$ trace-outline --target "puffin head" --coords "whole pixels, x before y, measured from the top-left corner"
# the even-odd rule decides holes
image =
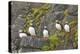
[[[68,24],[68,21],[66,21],[65,24]]]
[[[22,16],[21,13],[18,17],[19,18],[23,17]]]
[[[20,28],[19,33],[22,33],[22,30]]]
[[[20,17],[22,17],[21,13],[19,16]]]
[[[58,19],[57,21],[56,19],[56,23],[59,23]]]
[[[44,26],[44,29],[47,29],[47,26]]]

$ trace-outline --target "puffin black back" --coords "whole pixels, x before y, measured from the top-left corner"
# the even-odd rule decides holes
[[[8,29],[9,38],[8,36],[9,40],[8,38],[9,43],[8,48],[10,53],[15,53],[30,52],[48,51],[63,50],[74,49],[78,49],[78,5],[66,4],[60,4],[46,3],[32,2],[16,1],[9,1],[8,5],[9,17],[8,27],[9,31]]]

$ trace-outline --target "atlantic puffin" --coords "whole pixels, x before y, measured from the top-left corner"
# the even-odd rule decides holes
[[[33,24],[30,24],[30,26],[28,30],[28,33],[32,36],[36,36],[35,27],[34,29]]]
[[[43,35],[44,39],[48,39],[49,35],[49,33],[47,29],[47,26],[44,26]]]
[[[21,31],[23,30],[19,30],[19,36],[20,38],[25,37],[27,37],[27,34],[23,32]]]
[[[68,23],[69,22],[65,22],[64,28],[65,32],[70,32],[70,27]]]
[[[61,31],[62,30],[62,26],[58,20],[56,20],[56,25],[55,26],[57,30]]]
[[[20,42],[19,46],[20,46],[19,52],[21,52],[23,48],[27,46],[28,45],[27,41],[28,35],[20,29],[19,32]]]

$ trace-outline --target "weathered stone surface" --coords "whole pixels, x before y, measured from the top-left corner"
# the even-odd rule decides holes
[[[43,44],[44,42],[42,41],[45,41],[39,38],[34,38],[34,39],[30,36],[26,37],[22,37],[21,39],[20,46],[23,47],[29,47],[27,46],[39,48],[44,45]]]
[[[77,9],[78,11],[78,7],[76,5],[74,6],[71,5],[67,7],[69,8],[67,9],[69,13],[69,15],[77,16],[78,14]]]
[[[25,52],[36,51],[40,49],[25,48],[22,47],[25,47],[32,46],[30,47],[34,46],[38,48],[43,47],[41,46],[45,43],[47,43],[47,42],[39,38],[35,39],[37,38],[33,39],[31,38],[33,37],[29,36],[25,38],[25,37],[21,39],[19,37],[19,31],[18,33],[19,29],[22,29],[24,27],[25,21],[22,17],[19,17],[19,15],[24,15],[26,11],[27,14],[31,8],[34,8],[42,6],[44,3],[43,4],[41,3],[33,3],[19,2],[13,2],[11,12],[12,13],[11,16],[11,38],[13,42],[12,47],[13,48],[18,49],[16,48],[21,48],[19,47],[20,45],[23,49],[22,48],[22,52]],[[42,32],[44,28],[44,25],[46,25],[49,31],[49,35],[50,35],[54,34],[56,29],[55,28],[55,23],[56,19],[57,19],[61,21],[65,18],[66,18],[66,21],[70,22],[74,20],[76,17],[77,19],[78,12],[77,12],[78,10],[78,6],[74,5],[67,5],[59,4],[61,5],[57,4],[50,4],[52,5],[51,9],[52,7],[52,11],[44,15],[41,19],[41,28],[40,33],[37,33],[38,36],[42,36]],[[68,16],[64,16],[64,11],[67,10],[68,10]],[[18,39],[20,40],[15,40]],[[14,49],[13,50],[14,52]]]
[[[62,11],[66,9],[67,7],[67,5],[59,4],[61,5],[57,4],[56,4],[54,8],[54,11]]]

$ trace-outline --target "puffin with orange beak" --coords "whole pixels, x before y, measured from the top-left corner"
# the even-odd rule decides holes
[[[56,20],[56,25],[55,26],[57,30],[61,31],[62,30],[62,26],[58,20]]]
[[[28,30],[28,32],[29,32],[31,36],[36,36],[35,28],[34,28],[32,24],[30,24],[30,26]]]
[[[49,36],[48,29],[47,31],[47,26],[44,26],[43,35],[44,39],[46,39],[47,40]]]

